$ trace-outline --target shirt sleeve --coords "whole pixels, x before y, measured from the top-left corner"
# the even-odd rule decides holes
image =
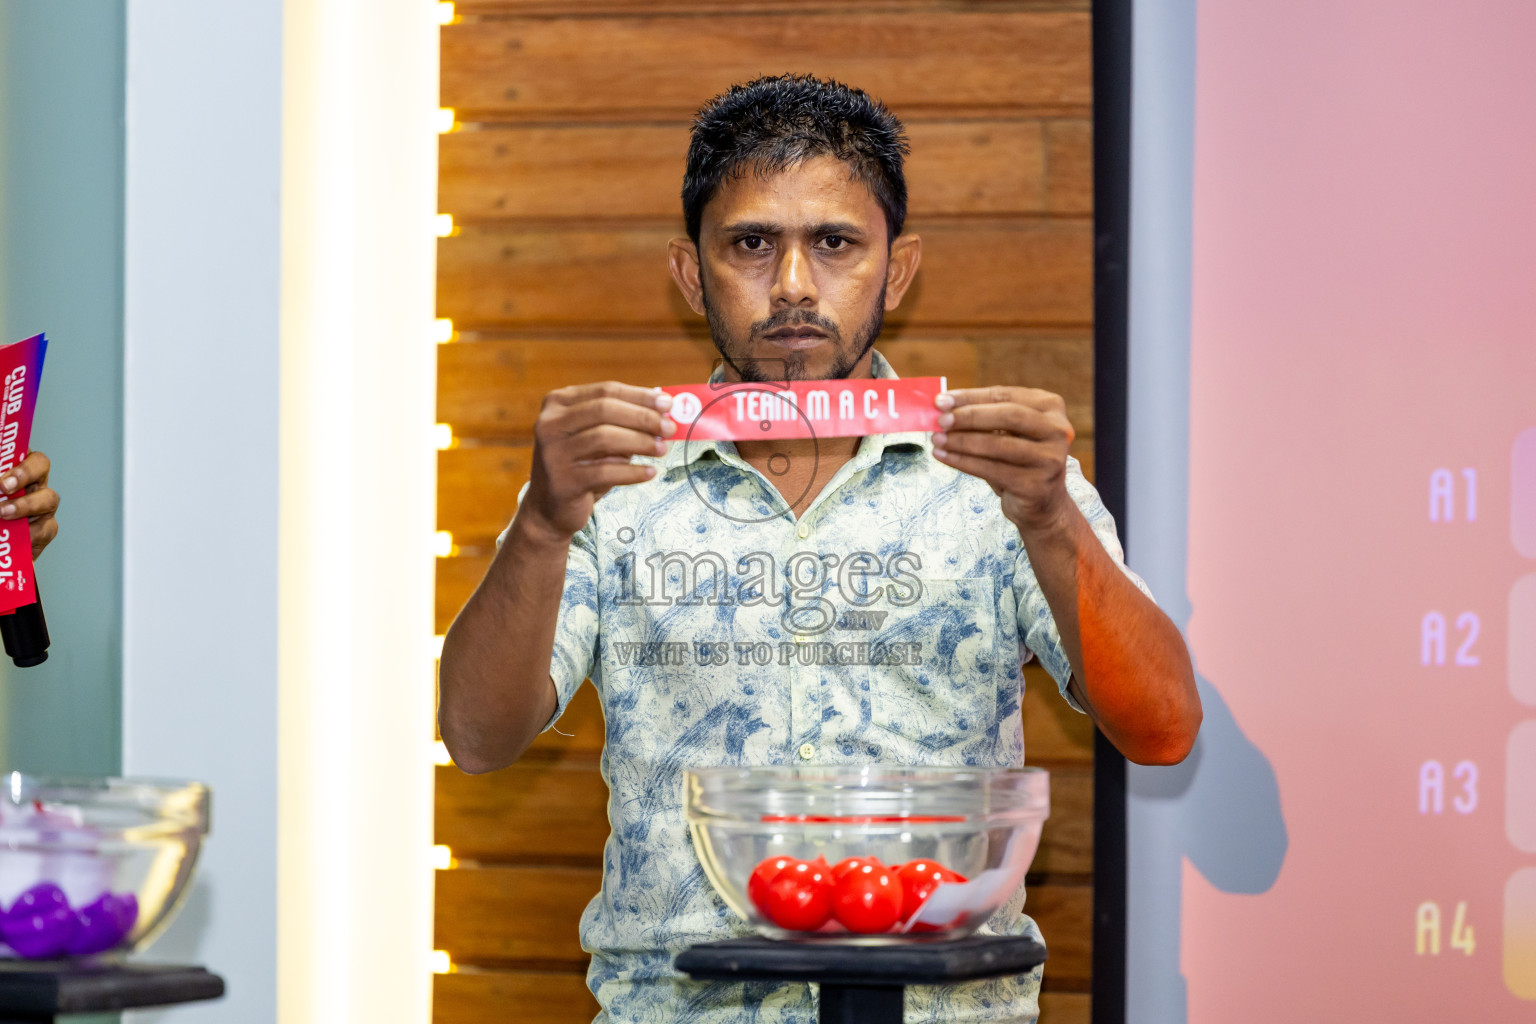
[[[1057,683],[1059,691],[1070,706],[1080,712],[1085,711],[1071,695],[1068,688],[1072,670],[1053,616],[1021,542],[1018,548],[1014,579],[1019,632],[1029,652],[1034,655]],[[1066,483],[1068,491],[1103,546],[1130,580],[1151,599],[1151,592],[1143,580],[1125,565],[1123,549],[1118,537],[1114,521],[1096,490],[1083,475],[1078,460],[1068,457]]]
[[[550,664],[550,676],[556,689],[557,705],[555,712],[543,728],[547,732],[559,719],[577,690],[592,671],[596,657],[596,645],[599,633],[597,548],[595,528],[590,520],[573,538],[568,552],[565,581],[558,615]],[[507,535],[505,529],[496,541],[498,549]],[[518,496],[519,505],[528,488],[526,482]]]

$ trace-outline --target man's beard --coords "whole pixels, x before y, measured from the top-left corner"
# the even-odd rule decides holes
[[[809,325],[824,331],[836,350],[834,361],[823,379],[846,379],[871,348],[882,330],[886,289],[884,284],[872,310],[857,334],[851,352],[843,349],[841,332],[830,319],[812,311],[792,308],[782,310],[751,325],[749,338],[783,327]],[[734,368],[742,381],[757,383],[781,382],[806,379],[804,353],[791,353],[782,358],[761,359],[748,356],[729,334],[722,318],[709,300],[707,291],[701,287],[701,296],[714,345],[724,360]]]

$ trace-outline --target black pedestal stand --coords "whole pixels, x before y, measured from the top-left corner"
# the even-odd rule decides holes
[[[695,945],[676,956],[676,968],[698,980],[815,982],[820,984],[820,1024],[902,1024],[904,987],[913,984],[937,984],[1021,974],[1046,961],[1046,949],[1036,941],[1025,937],[976,936],[953,941],[917,942],[886,946],[864,946],[830,940],[797,942],[750,938]]]
[[[89,964],[0,961],[0,1024],[51,1024],[60,1015],[108,1012],[221,998],[225,988],[223,979],[200,967],[147,964]]]

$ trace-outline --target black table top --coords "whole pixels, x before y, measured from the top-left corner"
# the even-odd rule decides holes
[[[200,967],[151,964],[108,964],[44,963],[21,961],[0,961],[0,1021],[21,1020],[50,1020],[56,1015],[115,1011],[136,1007],[158,1006],[219,998],[225,990],[223,979]]]
[[[915,941],[889,945],[865,945],[835,940],[780,941],[757,937],[698,944],[680,953],[674,963],[679,970],[698,980],[774,980],[874,986],[945,983],[1021,974],[1046,961],[1046,948],[1029,937],[975,936],[952,941]]]

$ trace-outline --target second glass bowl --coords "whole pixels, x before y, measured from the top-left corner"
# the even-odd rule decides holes
[[[31,960],[114,959],[147,945],[174,915],[187,888],[208,826],[208,789],[198,782],[107,778],[45,778],[14,773],[0,779],[0,956]]]

